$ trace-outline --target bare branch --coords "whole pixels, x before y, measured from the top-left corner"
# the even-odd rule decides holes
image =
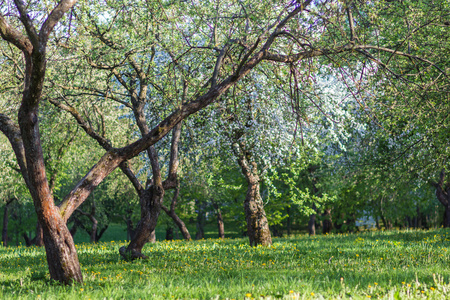
[[[25,7],[21,0],[14,0],[14,2],[18,10],[20,15],[20,19],[24,26],[28,36],[34,48],[39,49],[39,41],[38,34],[34,26],[30,17],[27,12]]]

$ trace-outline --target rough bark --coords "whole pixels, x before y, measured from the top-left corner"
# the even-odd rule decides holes
[[[74,243],[64,220],[61,216],[59,210],[54,204],[52,194],[47,180],[40,138],[39,123],[39,103],[41,98],[46,68],[46,47],[49,36],[55,26],[66,12],[72,8],[76,1],[72,0],[61,0],[48,16],[38,32],[21,1],[14,2],[20,15],[20,19],[25,29],[27,36],[22,35],[22,33],[9,25],[4,17],[0,13],[0,33],[3,39],[14,45],[22,51],[25,63],[24,86],[21,103],[18,114],[20,133],[20,142],[11,140],[11,136],[15,133],[14,126],[9,126],[4,117],[0,121],[0,130],[5,133],[14,149],[22,173],[33,200],[38,219],[43,229],[43,234],[50,274],[52,279],[68,284],[74,281],[82,282],[82,276]]]
[[[245,145],[241,142],[237,142],[233,145],[233,149],[237,157],[238,163],[239,164],[248,184],[246,196],[244,203],[244,209],[247,226],[247,233],[251,247],[259,245],[268,246],[272,244],[272,240],[268,222],[264,208],[263,202],[260,193],[260,179],[258,173],[257,165],[255,161],[248,161],[251,156],[249,151],[245,149]]]

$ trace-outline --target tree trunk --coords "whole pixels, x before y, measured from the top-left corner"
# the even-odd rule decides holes
[[[205,204],[196,200],[198,210],[197,211],[197,219],[196,226],[197,230],[196,235],[196,240],[199,240],[204,238],[204,234],[205,218]]]
[[[224,239],[225,238],[224,225],[223,217],[220,209],[218,209],[217,212],[217,217],[218,233],[218,237],[222,239]]]
[[[438,200],[445,208],[443,224],[444,228],[446,228],[450,227],[450,178],[449,180],[448,178],[446,183],[444,183],[445,173],[445,169],[442,169],[440,173],[440,180],[437,182],[432,184],[436,189],[436,196]]]
[[[287,235],[290,236],[291,234],[291,210],[289,205],[286,210],[287,210]]]
[[[443,221],[443,227],[445,228],[449,228],[450,226],[450,206],[445,206],[444,216]]]
[[[169,227],[166,228],[166,233],[165,240],[173,240],[174,238],[174,232],[173,228],[169,226]]]
[[[122,216],[122,217],[125,222],[127,230],[127,241],[129,242],[134,235],[135,231],[134,226],[132,219],[132,210],[127,210],[125,216]]]
[[[45,222],[43,227],[43,238],[46,252],[50,275],[52,279],[66,284],[70,284],[75,281],[82,283],[82,276],[75,246],[71,235],[63,219],[60,217],[58,208],[54,207],[53,215],[49,215],[41,220],[41,222]]]
[[[225,238],[224,227],[223,217],[220,209],[218,205],[215,201],[212,201],[213,206],[216,212],[218,229],[218,237],[222,239],[224,239]]]
[[[42,227],[39,222],[37,222],[36,229],[36,235],[34,243],[36,246],[40,247],[44,246],[43,230]]]
[[[8,245],[8,225],[9,219],[8,208],[8,204],[5,204],[4,209],[3,223],[2,236],[2,243],[4,247],[7,247]]]
[[[187,240],[191,240],[191,236],[188,229],[185,224],[174,211],[166,210],[165,211],[169,217],[171,217],[174,222],[177,226],[182,234],[184,239]]]
[[[268,246],[272,244],[272,240],[268,222],[264,208],[263,202],[260,193],[260,179],[258,173],[257,163],[254,161],[250,161],[252,155],[251,152],[246,149],[244,142],[237,142],[233,144],[233,150],[237,158],[239,164],[248,184],[246,196],[244,203],[244,209],[247,226],[247,233],[251,247],[259,245]],[[236,136],[238,141],[240,136]]]
[[[314,213],[310,215],[310,218],[308,224],[308,232],[310,236],[315,236],[316,232],[316,226],[315,228],[316,218],[316,213],[317,209],[315,204],[313,202],[312,208],[314,211]]]
[[[164,194],[164,189],[153,186],[148,190],[144,191],[141,200],[141,218],[135,230],[135,234],[132,238],[128,247],[121,247],[119,251],[123,258],[129,260],[139,259],[140,258],[147,259],[148,257],[142,254],[142,250],[146,243],[150,241],[152,233],[155,230],[161,209],[161,205]]]
[[[161,206],[168,216],[172,218],[172,219],[179,229],[182,234],[184,239],[189,241],[190,239],[191,241],[191,236],[185,224],[177,214],[176,215],[175,209],[177,201],[179,195],[179,191],[180,189],[178,183],[176,189],[175,187],[175,191],[171,204],[170,209],[169,209],[163,205]]]
[[[324,213],[323,214],[324,219],[323,222],[323,234],[327,234],[331,232],[333,226],[332,225],[331,213],[331,209],[325,209]]]
[[[247,233],[249,237],[249,241],[251,246],[255,246],[259,245],[268,246],[272,244],[271,233],[270,233],[268,221],[265,212],[262,199],[260,195],[259,184],[259,180],[254,180],[250,179],[248,182],[248,186],[246,198],[244,203],[244,207],[245,215],[247,223]]]

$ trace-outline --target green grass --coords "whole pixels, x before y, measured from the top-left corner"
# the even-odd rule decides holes
[[[43,249],[19,247],[0,248],[0,298],[43,299],[220,299],[277,299],[367,299],[371,298],[404,299],[410,298],[443,299],[450,297],[450,255],[448,249],[450,242],[450,232],[442,230],[432,231],[368,232],[351,235],[333,235],[312,237],[304,236],[274,239],[273,247],[248,247],[246,239],[239,239],[162,242],[147,245],[143,250],[151,259],[132,262],[121,261],[117,251],[125,242],[103,242],[96,245],[84,243],[77,245],[79,257],[84,277],[84,285],[63,286],[50,281]]]

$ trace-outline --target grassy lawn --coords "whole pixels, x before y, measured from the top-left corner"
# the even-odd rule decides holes
[[[118,254],[119,247],[125,245],[124,241],[102,242],[96,245],[82,243],[77,246],[84,277],[84,285],[63,286],[50,281],[45,258],[44,249],[20,247],[0,248],[0,279],[1,283],[0,298],[43,299],[198,299],[325,299],[366,299],[373,298],[402,299],[408,298],[441,299],[450,298],[450,255],[448,249],[450,242],[450,232],[443,230],[432,231],[368,232],[351,235],[330,235],[311,238],[305,235],[287,238],[275,238],[273,246],[268,248],[258,247],[254,248],[248,247],[246,239],[239,239],[160,242],[147,245],[143,250],[151,259],[132,262],[121,261]]]

